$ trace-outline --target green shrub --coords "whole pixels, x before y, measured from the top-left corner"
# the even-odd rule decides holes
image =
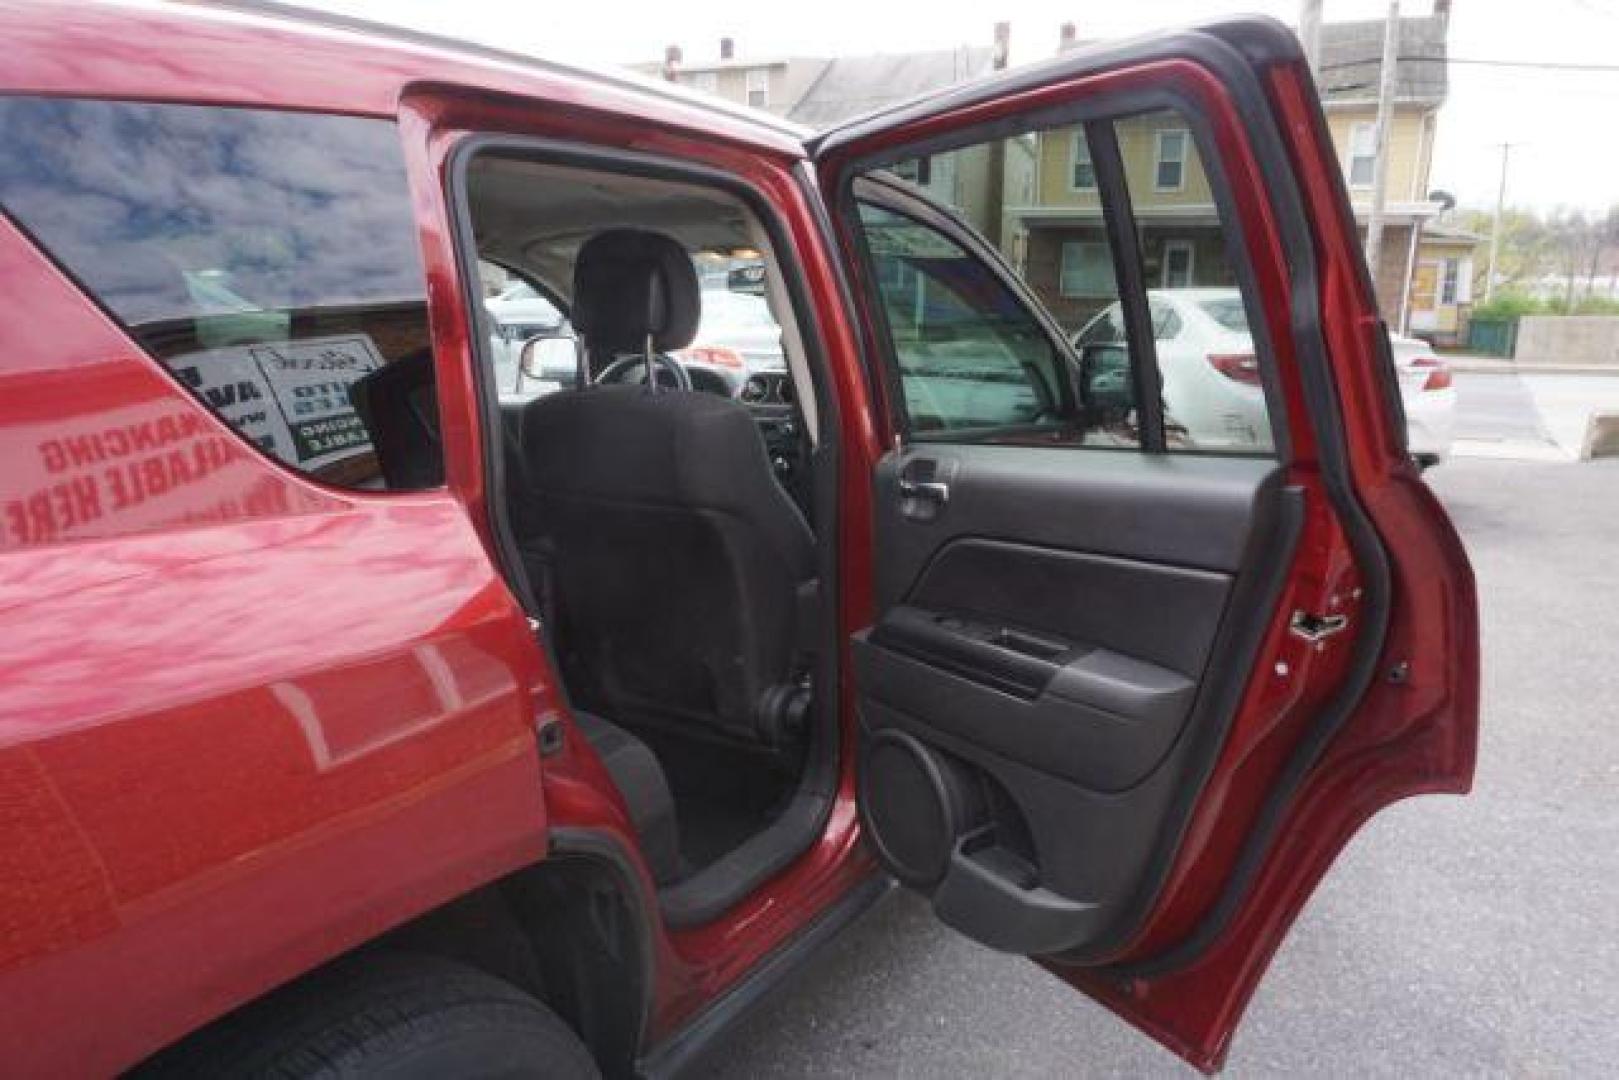
[[[1473,310],[1472,317],[1476,319],[1506,319],[1529,315],[1550,313],[1549,305],[1544,301],[1525,294],[1503,292],[1495,296],[1487,303],[1478,304]]]

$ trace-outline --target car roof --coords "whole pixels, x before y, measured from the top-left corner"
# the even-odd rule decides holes
[[[205,5],[154,0],[101,0],[71,5],[34,0],[5,6],[0,25],[7,42],[7,63],[0,71],[0,92],[269,107],[395,117],[402,100],[415,90],[434,88],[560,99],[577,103],[579,112],[594,108],[802,157],[808,130],[778,117],[633,72],[552,60],[267,0],[230,0]]]

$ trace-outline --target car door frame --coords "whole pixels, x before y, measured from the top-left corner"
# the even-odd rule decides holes
[[[1288,416],[1308,418],[1309,426],[1290,423],[1278,450],[1293,479],[1318,491],[1336,521],[1310,520],[1306,527],[1340,535],[1362,571],[1356,589],[1358,633],[1329,704],[1314,712],[1285,755],[1268,754],[1262,779],[1246,775],[1233,751],[1259,745],[1244,727],[1264,695],[1264,672],[1254,671],[1227,744],[1211,765],[1185,835],[1198,838],[1197,850],[1178,849],[1159,884],[1157,904],[1097,970],[1059,972],[1204,1068],[1216,1067],[1266,963],[1316,880],[1357,826],[1380,807],[1418,791],[1466,791],[1472,774],[1477,710],[1476,606],[1466,557],[1437,504],[1404,463],[1387,343],[1354,235],[1341,178],[1330,169],[1325,124],[1293,36],[1272,20],[1242,20],[1103,50],[1078,53],[835,129],[811,141],[846,250],[853,246],[849,226],[850,184],[862,163],[980,141],[997,125],[1026,131],[1044,105],[1074,123],[1077,94],[1174,81],[1197,98],[1188,116],[1209,123],[1222,167],[1239,174],[1230,191],[1265,319],[1259,325],[1280,361],[1270,373]],[[1412,683],[1412,657],[1424,626],[1455,647],[1455,655],[1426,673],[1422,697],[1444,715],[1424,725],[1433,745],[1427,767],[1389,768],[1336,808],[1315,797],[1335,774],[1352,774],[1333,745],[1357,713],[1373,712],[1372,729],[1398,732],[1411,724],[1415,705],[1390,697]],[[1210,813],[1209,796],[1244,800],[1242,814]],[[1287,629],[1273,615],[1265,655],[1278,654]],[[1409,604],[1390,610],[1396,573]],[[875,317],[862,297],[863,324],[870,347]],[[1424,553],[1408,541],[1425,531],[1436,550]],[[1207,991],[1207,1002],[1189,1005],[1187,995]],[[1385,553],[1383,534],[1402,542]],[[1422,568],[1436,579],[1420,590]]]

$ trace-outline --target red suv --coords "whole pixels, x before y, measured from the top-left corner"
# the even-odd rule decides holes
[[[1277,23],[1239,20],[1064,56],[815,134],[665,86],[270,9],[8,5],[0,106],[0,641],[0,1052],[7,1075],[236,1073],[668,1075],[691,1063],[746,1007],[898,881],[964,936],[1035,961],[1204,1069],[1216,1069],[1267,962],[1321,875],[1366,818],[1404,795],[1467,790],[1477,734],[1477,632],[1472,574],[1449,522],[1408,461],[1395,376],[1330,140],[1296,41]],[[1240,412],[1190,429],[1164,408],[1147,290],[1215,285],[1241,298],[1252,351],[1207,360],[1249,397]],[[784,363],[739,375],[690,345],[740,267]],[[566,316],[515,342],[485,304],[521,282]],[[1110,307],[1123,327],[1104,349],[1075,351],[1074,331]]]

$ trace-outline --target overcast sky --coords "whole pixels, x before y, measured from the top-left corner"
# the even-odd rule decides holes
[[[1013,65],[1047,56],[1055,49],[1061,22],[1074,20],[1083,39],[1127,36],[1221,15],[1261,11],[1295,23],[1298,0],[1141,0],[1111,4],[1020,0],[919,5],[869,0],[723,0],[711,3],[625,0],[557,5],[518,0],[297,0],[307,5],[558,58],[608,65],[660,59],[667,44],[680,44],[688,61],[715,57],[722,35],[736,38],[739,56],[851,55],[989,44],[996,19],[1012,22]],[[1513,143],[1507,202],[1547,209],[1561,205],[1598,209],[1619,202],[1619,142],[1613,117],[1619,110],[1619,71],[1581,72],[1452,64],[1450,97],[1441,114],[1432,185],[1453,192],[1464,205],[1493,206],[1503,139]],[[1449,55],[1462,59],[1619,65],[1619,0],[1454,0]],[[1380,17],[1387,9],[1386,0],[1325,0],[1325,21]],[[1428,15],[1432,0],[1405,0],[1403,15]]]

